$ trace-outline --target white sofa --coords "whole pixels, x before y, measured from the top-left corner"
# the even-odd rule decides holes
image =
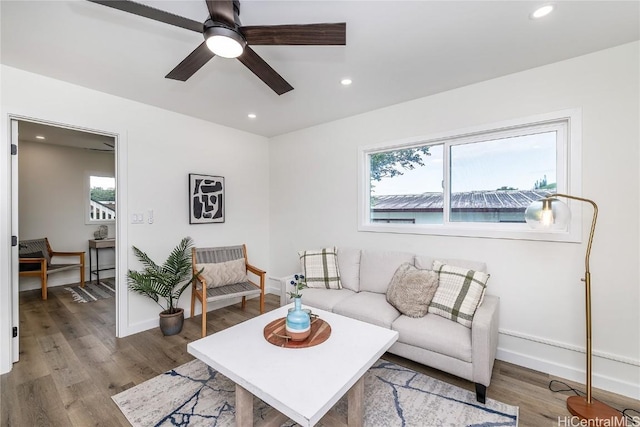
[[[302,292],[303,305],[322,309],[398,331],[399,339],[388,351],[392,353],[474,382],[477,400],[485,403],[486,389],[490,382],[498,342],[499,297],[486,294],[474,314],[471,329],[456,322],[431,313],[421,318],[412,318],[402,314],[386,301],[386,292],[397,268],[407,262],[420,269],[431,269],[435,258],[411,253],[338,248],[338,266],[343,289],[306,288]],[[437,258],[441,262],[478,271],[486,272],[486,264],[472,261]],[[281,304],[288,302],[287,292],[291,276],[281,279],[282,293]]]

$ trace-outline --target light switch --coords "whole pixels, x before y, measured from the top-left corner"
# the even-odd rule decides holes
[[[142,213],[135,213],[131,214],[131,223],[134,224],[143,224],[144,222],[144,214]]]

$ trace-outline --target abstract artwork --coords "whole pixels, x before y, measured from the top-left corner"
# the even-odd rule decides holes
[[[189,194],[190,224],[211,223],[223,223],[225,220],[224,207],[225,203],[224,186],[224,177],[196,174],[189,174]]]

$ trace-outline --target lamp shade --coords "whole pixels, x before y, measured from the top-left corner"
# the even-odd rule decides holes
[[[535,229],[562,230],[566,228],[571,218],[571,214],[568,206],[563,202],[555,198],[546,198],[531,203],[525,212],[525,219],[529,226]]]

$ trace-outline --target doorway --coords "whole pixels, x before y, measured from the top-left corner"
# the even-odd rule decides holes
[[[12,159],[12,203],[11,210],[13,234],[22,240],[47,237],[54,251],[85,251],[85,283],[101,283],[105,277],[113,276],[115,313],[118,318],[118,249],[115,238],[118,234],[118,214],[123,209],[118,205],[121,198],[119,194],[120,180],[118,173],[118,135],[30,119],[11,118],[11,142],[16,145],[16,154]],[[38,277],[32,281],[19,278],[17,270],[12,276],[12,319],[14,325],[19,325],[19,291],[40,288]],[[90,240],[114,238],[113,250],[100,253],[100,263],[90,268],[90,256],[97,263],[95,251],[89,250]],[[79,282],[77,270],[50,275],[48,288]],[[12,362],[18,361],[19,349],[19,328],[18,335],[12,342]],[[101,269],[100,282],[96,281],[96,269]],[[12,250],[12,258],[17,258],[18,250]],[[12,265],[17,267],[17,262],[12,261]],[[116,185],[110,186],[110,179]],[[114,336],[118,333],[116,325]]]

